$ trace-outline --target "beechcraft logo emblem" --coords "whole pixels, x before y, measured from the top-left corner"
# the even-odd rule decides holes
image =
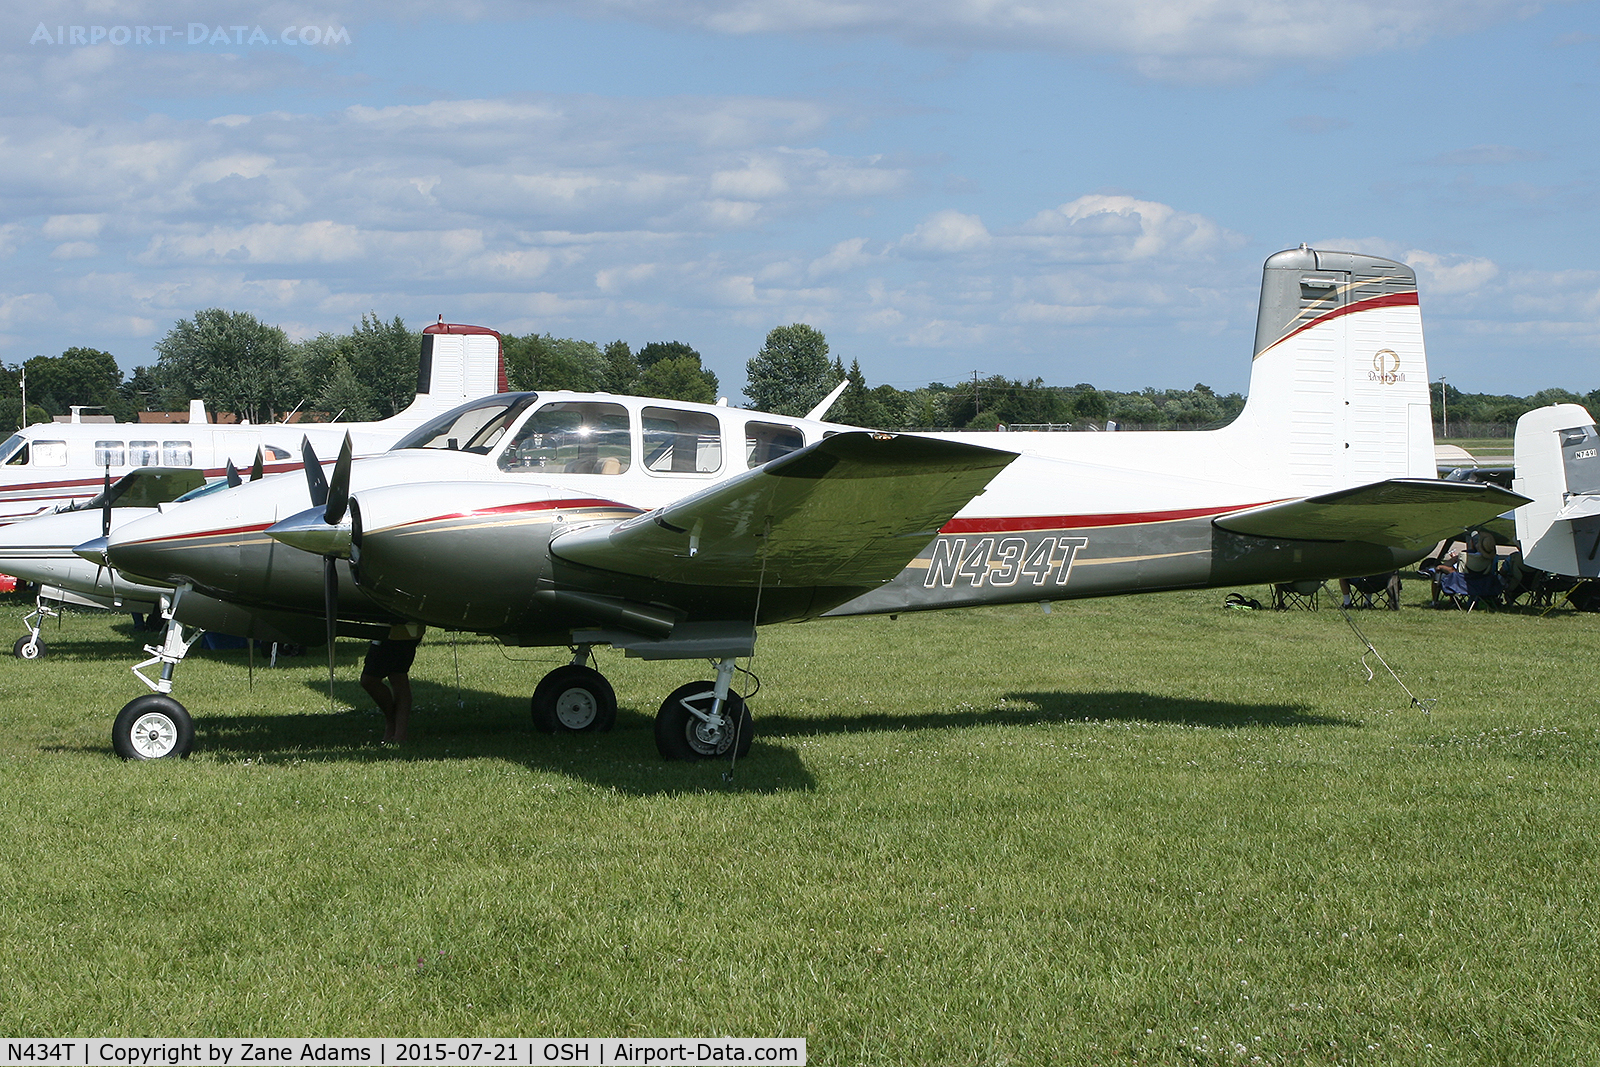
[[[1404,376],[1400,371],[1401,361],[1397,353],[1390,349],[1384,348],[1375,353],[1372,359],[1372,370],[1369,374],[1369,380],[1386,384],[1392,384],[1405,381]]]

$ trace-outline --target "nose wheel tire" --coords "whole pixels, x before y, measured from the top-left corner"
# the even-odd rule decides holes
[[[13,655],[17,658],[27,660],[42,658],[47,654],[47,646],[42,642],[30,636],[25,636],[18,639],[13,646]]]
[[[615,723],[617,704],[613,686],[597,671],[582,664],[567,664],[552,670],[540,681],[531,698],[531,711],[535,728],[544,733],[569,732],[602,732],[610,730]]]
[[[714,682],[691,682],[673,691],[662,704],[655,721],[655,738],[660,755],[666,760],[696,760],[733,757],[737,735],[737,756],[742,758],[749,753],[753,732],[752,717],[742,697],[730,690],[723,709],[721,726],[710,726],[691,711],[691,707],[708,715],[716,702]]]
[[[112,733],[113,750],[124,760],[143,760],[188,757],[193,744],[194,732],[192,719],[184,707],[170,696],[149,694],[129,702],[116,717]]]

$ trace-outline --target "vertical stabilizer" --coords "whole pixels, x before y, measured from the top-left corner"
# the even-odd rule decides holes
[[[416,398],[406,409],[381,424],[388,428],[407,428],[465,402],[508,390],[501,337],[495,330],[479,326],[446,323],[441,321],[424,328],[418,370],[418,386]]]
[[[1427,369],[1415,274],[1407,265],[1368,255],[1302,247],[1273,254],[1265,263],[1247,408],[1228,429],[1248,439],[1235,444],[1249,457],[1242,461],[1310,494],[1401,477],[1436,478]]]
[[[1548,406],[1524,414],[1518,421],[1514,438],[1515,490],[1532,500],[1516,510],[1516,531],[1527,565],[1556,574],[1591,578],[1600,577],[1600,435],[1589,412],[1578,404]]]

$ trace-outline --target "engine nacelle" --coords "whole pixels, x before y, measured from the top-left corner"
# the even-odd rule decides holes
[[[555,534],[582,524],[616,521],[637,514],[637,509],[552,486],[482,482],[451,482],[393,486],[361,492],[352,497],[352,561],[356,581],[364,593],[397,613],[438,626],[482,632],[544,630],[544,616],[550,616],[550,625],[560,629],[560,615],[535,599],[532,593],[551,584],[550,541]]]

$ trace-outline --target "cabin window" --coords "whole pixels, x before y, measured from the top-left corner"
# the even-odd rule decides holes
[[[137,467],[160,465],[160,453],[159,442],[152,440],[136,440],[129,442],[129,451],[128,458],[130,465]]]
[[[752,421],[745,424],[745,442],[747,467],[754,468],[804,447],[804,436],[798,428],[788,425]]]
[[[102,440],[94,442],[94,463],[95,467],[122,466],[125,462],[125,445],[123,441]]]
[[[645,407],[642,412],[644,464],[649,471],[667,473],[713,473],[722,466],[722,448],[719,423],[715,415],[705,412],[659,407]]]
[[[498,460],[500,469],[510,471],[538,470],[545,472],[614,475],[628,470],[631,464],[630,421],[627,409],[618,404],[599,402],[554,402],[541,407],[525,422]]]
[[[263,445],[262,449],[265,461],[281,461],[291,459],[291,453],[284,449],[270,445]]]
[[[184,467],[192,465],[192,442],[183,440],[176,441],[164,441],[162,449],[162,466]]]
[[[65,466],[67,462],[67,442],[58,440],[54,441],[39,440],[34,442],[32,450],[33,456],[32,463],[36,466]]]

